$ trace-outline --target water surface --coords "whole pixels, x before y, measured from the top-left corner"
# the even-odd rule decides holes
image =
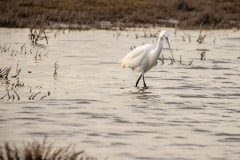
[[[4,98],[0,100],[0,142],[8,141],[15,144],[21,144],[28,140],[37,139],[42,140],[46,134],[49,140],[60,146],[66,146],[74,143],[78,149],[85,149],[89,154],[102,159],[106,158],[116,160],[129,159],[134,160],[146,159],[150,160],[173,159],[215,159],[238,159],[240,155],[240,64],[240,32],[229,30],[207,31],[207,36],[202,44],[196,42],[200,31],[177,31],[176,36],[173,29],[168,29],[170,33],[170,42],[176,62],[172,65],[169,59],[170,52],[164,43],[163,55],[166,59],[164,65],[160,61],[152,70],[145,74],[145,79],[149,89],[145,90],[133,87],[140,73],[127,69],[120,69],[118,62],[122,57],[129,52],[131,47],[140,45],[144,43],[156,43],[156,38],[148,35],[158,33],[158,29],[136,29],[128,31],[103,31],[99,30],[62,32],[53,31],[49,34],[49,45],[42,41],[40,45],[32,46],[28,38],[29,29],[10,29],[0,28],[0,40],[1,48],[9,48],[7,52],[0,51],[0,67],[7,67],[12,66],[9,76],[9,84],[17,84],[17,78],[11,78],[16,72],[17,67],[22,69],[19,75],[19,82],[25,85],[21,87],[16,87],[16,92],[20,95],[20,100]],[[0,84],[0,97],[4,96],[10,87],[2,78]],[[206,52],[206,60],[200,61],[200,54],[204,48]],[[59,68],[55,77],[54,75],[54,65],[57,61]],[[26,53],[20,49],[26,43]],[[38,93],[33,100],[28,98]],[[189,42],[188,35],[190,36],[192,42]],[[140,86],[144,85],[140,82]]]

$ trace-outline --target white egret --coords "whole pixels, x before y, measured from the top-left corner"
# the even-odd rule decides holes
[[[145,73],[151,69],[151,68],[157,64],[157,61],[159,57],[163,47],[163,42],[164,38],[165,38],[169,46],[169,48],[171,51],[170,46],[168,39],[169,34],[168,31],[164,30],[160,32],[158,40],[156,46],[155,46],[151,44],[146,44],[138,47],[133,50],[126,55],[120,62],[122,68],[128,67],[141,73],[141,74],[137,80],[136,83],[135,87],[137,87],[139,82],[141,78],[143,79],[144,87],[145,88],[147,88],[144,77],[144,73]]]

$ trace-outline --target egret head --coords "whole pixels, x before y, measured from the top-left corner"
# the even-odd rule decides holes
[[[161,37],[165,38],[168,44],[170,50],[171,50],[170,45],[168,38],[169,34],[168,31],[164,30],[160,32],[160,37]]]

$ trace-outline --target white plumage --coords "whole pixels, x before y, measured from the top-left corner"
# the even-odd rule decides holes
[[[156,46],[150,44],[146,44],[138,47],[133,50],[124,57],[120,62],[122,68],[128,67],[141,73],[141,74],[136,83],[135,87],[137,87],[138,83],[142,76],[143,78],[144,88],[147,88],[147,86],[144,79],[144,73],[151,69],[156,64],[162,50],[163,46],[163,38],[165,38],[170,48],[170,45],[168,39],[169,34],[166,30],[162,30],[164,31],[160,32],[158,40]]]

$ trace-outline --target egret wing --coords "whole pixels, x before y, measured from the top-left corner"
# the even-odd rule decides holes
[[[128,67],[134,69],[141,67],[141,65],[142,65],[145,58],[150,52],[154,47],[153,45],[147,44],[145,45],[143,45],[136,48],[128,54],[120,61],[121,65],[121,67]],[[139,68],[138,70],[140,70]]]

